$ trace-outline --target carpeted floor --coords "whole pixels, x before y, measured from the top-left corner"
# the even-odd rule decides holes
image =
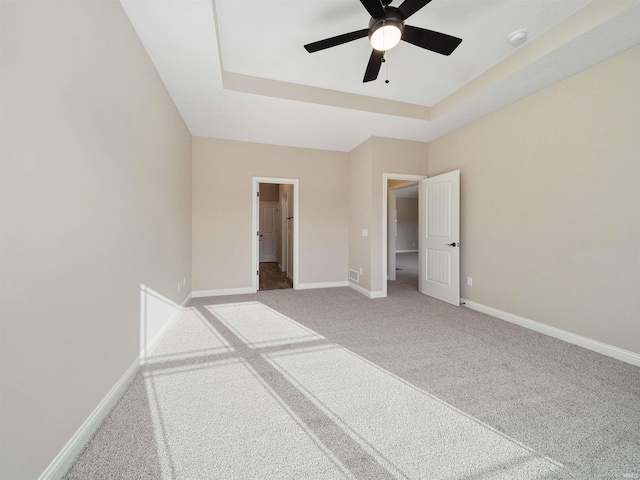
[[[417,266],[409,254],[398,258],[398,280],[389,283],[389,298],[371,300],[348,288],[262,291],[252,295],[194,299],[155,348],[144,367],[65,477],[69,479],[357,478],[494,479],[609,479],[640,478],[640,369],[462,307],[452,307],[417,292]]]

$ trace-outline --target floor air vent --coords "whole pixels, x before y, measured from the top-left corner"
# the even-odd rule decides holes
[[[349,269],[349,279],[350,281],[359,282],[359,278],[360,276],[359,272],[355,270]]]

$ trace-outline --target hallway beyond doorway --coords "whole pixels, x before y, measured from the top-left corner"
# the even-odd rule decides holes
[[[277,262],[264,262],[259,265],[259,291],[268,290],[288,289],[293,288],[292,282],[287,277],[286,272],[282,272]]]

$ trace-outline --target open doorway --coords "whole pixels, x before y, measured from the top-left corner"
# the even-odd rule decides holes
[[[415,182],[398,180],[389,180],[388,209],[388,252],[387,256],[388,270],[388,281],[393,283],[395,287],[418,290],[419,284],[419,251],[418,247],[419,237],[419,184]]]
[[[294,179],[263,177],[253,177],[254,197],[253,220],[254,242],[253,255],[254,278],[253,289],[258,290],[275,290],[291,288],[297,288],[298,276],[298,180]]]
[[[288,191],[292,186],[272,183],[259,183],[258,236],[259,277],[258,290],[273,290],[288,289],[293,287],[291,272],[287,272],[287,261],[290,257],[287,239],[291,236],[290,221],[291,216],[288,207],[288,202],[284,203],[283,199],[288,196]]]
[[[418,243],[419,231],[419,182],[427,177],[420,175],[394,174],[384,173],[383,178],[383,242],[382,255],[384,296],[388,295],[391,287],[391,292],[401,289],[419,290],[420,267]]]
[[[383,297],[388,295],[389,262],[397,259],[395,247],[390,254],[389,247],[390,232],[395,231],[387,227],[394,222],[388,218],[390,214],[388,204],[396,196],[389,184],[389,180],[400,180],[419,183],[418,202],[418,226],[419,230],[418,253],[418,292],[433,297],[456,306],[460,306],[460,171],[456,170],[428,178],[415,175],[383,174],[383,206],[382,210],[383,236],[382,260],[383,272]],[[397,274],[394,266],[392,271]],[[397,290],[394,285],[393,291]]]

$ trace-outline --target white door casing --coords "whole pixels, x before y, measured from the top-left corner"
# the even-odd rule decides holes
[[[420,224],[419,254],[420,268],[419,289],[421,293],[431,296],[456,306],[460,304],[460,170],[450,172],[420,181],[420,202],[419,206]]]
[[[252,181],[253,185],[252,194],[253,199],[252,204],[252,225],[251,236],[252,234],[251,287],[252,291],[256,292],[259,288],[258,274],[259,270],[259,217],[259,187],[260,183],[266,183],[286,185],[292,185],[291,193],[288,199],[289,207],[292,211],[290,223],[290,243],[288,247],[291,253],[288,267],[292,273],[293,290],[299,289],[299,258],[300,254],[299,241],[300,234],[299,221],[299,179],[272,177],[257,177],[253,176]]]
[[[260,202],[259,207],[259,262],[277,262],[277,222],[278,202]]]

